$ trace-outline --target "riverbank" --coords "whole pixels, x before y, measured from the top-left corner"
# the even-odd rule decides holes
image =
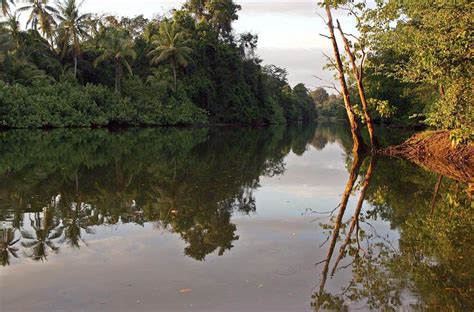
[[[456,180],[470,183],[474,183],[474,145],[472,144],[454,146],[451,144],[449,131],[425,131],[416,134],[401,144],[396,146],[391,146],[382,150],[380,154],[407,159],[415,163],[420,166],[444,176],[452,178]]]

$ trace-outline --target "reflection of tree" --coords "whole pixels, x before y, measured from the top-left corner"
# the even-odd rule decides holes
[[[18,259],[18,247],[14,246],[20,241],[20,237],[16,238],[14,229],[9,228],[7,229],[0,229],[0,235],[1,239],[0,244],[0,265],[5,266],[10,264],[10,257],[12,256]]]
[[[281,127],[255,130],[239,129],[149,129],[110,133],[102,130],[92,131],[87,130],[39,132],[11,132],[0,134],[1,146],[10,146],[0,160],[0,218],[9,218],[13,215],[21,216],[26,212],[36,213],[38,223],[46,226],[31,226],[38,231],[29,232],[19,225],[30,239],[22,238],[29,255],[35,247],[37,251],[33,258],[46,259],[47,252],[57,251],[61,243],[76,248],[83,244],[84,233],[92,233],[93,226],[129,223],[140,224],[151,222],[159,227],[178,234],[186,243],[185,254],[198,260],[204,260],[207,255],[213,252],[221,255],[232,247],[233,242],[238,238],[235,225],[230,222],[233,213],[249,214],[256,211],[254,190],[258,188],[260,176],[272,176],[281,174],[285,171],[284,157],[292,150],[296,153],[302,153],[313,136],[314,127],[300,127],[293,128]],[[46,215],[40,213],[45,205],[49,207]],[[30,194],[39,194],[32,203]]]
[[[339,216],[335,219],[328,254],[325,260],[319,292],[314,295],[313,305],[316,310],[321,309],[348,310],[347,302],[360,302],[372,309],[392,311],[402,309],[404,298],[409,290],[413,294],[410,309],[445,311],[462,311],[471,310],[474,305],[474,269],[470,260],[474,258],[474,217],[472,213],[472,202],[459,183],[449,180],[438,178],[411,165],[398,161],[391,161],[383,158],[378,161],[376,170],[374,158],[370,161],[360,188],[359,198],[352,219],[346,223],[341,223]],[[325,287],[329,272],[329,264],[339,237],[335,232],[338,228],[347,230],[345,239],[340,243],[339,252],[331,272],[331,276],[338,274],[338,270],[351,269],[351,281],[338,293],[326,292]],[[400,235],[398,246],[378,234],[368,221],[380,217],[389,221],[398,228]],[[372,205],[372,209],[364,212],[362,208],[364,198]],[[346,258],[353,261],[341,267],[340,263]],[[369,226],[366,231],[358,227],[361,222]],[[347,187],[343,197],[343,204],[347,191]]]
[[[334,143],[336,142],[343,147],[347,151],[351,151],[352,145],[350,130],[345,123],[329,123],[321,122],[315,130],[313,137],[310,143],[312,146],[318,150],[324,149],[328,143]]]
[[[342,223],[342,220],[346,210],[348,201],[357,178],[363,159],[360,154],[354,154],[349,176],[339,207],[338,213],[334,222],[329,246],[326,258],[323,262],[324,264],[321,276],[321,279],[318,293],[314,295],[315,301],[314,306],[316,310],[326,307],[329,302],[330,297],[325,291],[325,287],[328,275],[330,263],[339,235]],[[334,304],[339,301],[330,302]]]
[[[43,211],[43,218],[40,217],[40,213],[34,213],[34,219],[30,219],[34,234],[24,230],[22,232],[22,237],[28,240],[21,243],[21,245],[26,249],[25,252],[26,256],[36,261],[42,261],[47,260],[48,253],[49,251],[56,253],[59,249],[53,241],[62,235],[62,227],[57,222],[54,217],[54,211],[50,208],[45,208]]]

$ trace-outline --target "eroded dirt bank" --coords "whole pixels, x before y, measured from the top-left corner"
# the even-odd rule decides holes
[[[474,186],[474,145],[472,144],[453,147],[449,139],[449,131],[442,131],[434,132],[428,131],[416,134],[403,143],[397,146],[392,146],[380,151],[380,154],[407,159],[429,170],[450,178],[469,183],[471,187]]]

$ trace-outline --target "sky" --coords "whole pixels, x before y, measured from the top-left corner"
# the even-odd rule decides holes
[[[234,23],[235,32],[251,32],[259,35],[259,44],[257,52],[264,64],[273,64],[287,69],[289,82],[293,86],[301,82],[311,89],[329,84],[314,77],[315,76],[328,81],[333,81],[333,73],[323,69],[326,62],[324,54],[331,55],[332,51],[329,40],[320,36],[319,33],[327,33],[325,25],[317,13],[324,13],[321,8],[317,8],[316,0],[235,0],[243,7],[239,14],[239,20]],[[84,0],[83,11],[98,13],[111,13],[123,16],[133,16],[143,14],[147,17],[168,12],[173,8],[178,8],[186,1],[182,0]],[[341,23],[349,29],[354,29],[351,19],[340,13],[336,13],[335,17],[341,19]]]
[[[234,24],[234,29],[237,33],[246,32],[251,32],[259,36],[259,43],[257,51],[257,55],[262,59],[264,64],[273,64],[287,69],[289,82],[293,86],[301,82],[311,89],[324,85],[328,85],[328,81],[333,82],[333,73],[323,69],[326,62],[324,54],[333,55],[329,40],[319,35],[322,33],[327,34],[326,26],[317,13],[324,14],[323,10],[316,7],[317,0],[234,0],[243,7],[239,14],[239,18]],[[174,8],[179,8],[186,0],[85,0],[82,7],[82,12],[104,13],[131,17],[142,14],[146,17],[150,18],[157,14],[162,16]],[[352,20],[340,12],[335,12],[334,17],[339,18],[346,31],[353,32],[354,26]]]

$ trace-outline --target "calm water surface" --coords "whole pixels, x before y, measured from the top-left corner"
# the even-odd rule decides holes
[[[401,160],[350,156],[351,141],[348,131],[341,123],[291,128],[248,129],[150,129],[113,132],[98,130],[12,131],[0,133],[0,311],[307,311],[322,310],[467,311],[473,308],[474,286],[474,221],[473,206],[464,184],[441,177]],[[380,131],[384,143],[399,141],[405,137],[385,129]]]

